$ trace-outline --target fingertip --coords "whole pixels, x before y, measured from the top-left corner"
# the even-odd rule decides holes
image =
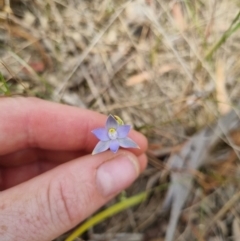
[[[130,133],[130,137],[134,138],[135,140],[141,148],[142,149],[145,151],[146,150],[148,145],[148,141],[146,137],[141,133],[135,130],[132,130]]]
[[[138,157],[140,169],[140,172],[142,172],[146,169],[148,161],[146,154],[145,153],[139,156]]]

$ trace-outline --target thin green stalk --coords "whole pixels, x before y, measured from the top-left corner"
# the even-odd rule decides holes
[[[1,87],[0,85],[0,89],[4,94],[5,95],[10,95],[11,94],[10,91],[9,87],[6,81],[1,72],[0,73],[0,83],[2,83]]]
[[[107,218],[112,216],[130,207],[138,204],[142,202],[147,198],[149,194],[155,191],[161,191],[166,189],[169,184],[166,183],[156,187],[156,188],[146,191],[129,198],[124,199],[118,203],[117,203],[105,210],[97,214],[85,222],[73,232],[70,236],[65,239],[65,241],[73,241],[82,234],[90,228],[99,223],[103,221]]]
[[[225,32],[219,40],[208,52],[205,57],[205,59],[209,60],[216,51],[223,43],[225,43],[228,38],[235,32],[240,28],[240,22],[237,23],[238,20],[239,22],[240,16],[240,10],[232,22],[229,28]]]
[[[132,206],[136,205],[140,203],[146,199],[149,193],[150,192],[146,191],[144,192],[143,192],[130,198],[128,198],[120,202],[101,212],[97,214],[88,220],[84,223],[71,234],[65,241],[73,241],[82,234],[90,228],[98,223],[99,223],[106,219],[107,218],[112,216]]]

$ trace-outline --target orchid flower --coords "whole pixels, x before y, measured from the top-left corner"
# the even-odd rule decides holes
[[[105,127],[95,129],[91,132],[100,140],[95,147],[92,153],[92,155],[103,152],[110,148],[111,151],[115,153],[118,151],[119,147],[130,148],[139,148],[139,147],[133,140],[128,137],[127,136],[132,126],[128,125],[124,125],[123,121],[117,116],[115,116],[109,115],[107,119]]]

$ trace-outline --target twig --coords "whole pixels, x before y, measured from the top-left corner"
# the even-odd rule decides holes
[[[206,232],[220,219],[221,219],[236,202],[239,201],[240,197],[240,192],[239,192],[235,194],[234,194],[232,198],[222,207],[216,215],[212,218],[210,223],[206,225],[206,227],[205,232]]]
[[[99,41],[105,33],[109,28],[115,21],[125,8],[126,6],[126,4],[116,12],[112,17],[109,22],[103,30],[98,34],[96,36],[88,47],[82,54],[79,59],[77,64],[75,66],[71,72],[56,91],[56,98],[59,100],[61,100],[62,96],[63,95],[66,88],[67,84],[76,71],[88,55],[92,49]]]

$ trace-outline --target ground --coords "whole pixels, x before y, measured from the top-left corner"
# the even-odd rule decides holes
[[[148,137],[149,143],[149,167],[125,194],[130,197],[150,187],[165,185],[165,190],[151,194],[147,200],[139,205],[113,216],[87,232],[86,239],[97,233],[121,233],[140,234],[134,240],[142,240],[159,241],[164,239],[169,220],[169,214],[160,212],[171,173],[166,167],[170,155],[181,149],[182,145],[200,130],[213,123],[232,108],[238,106],[240,91],[240,60],[239,55],[240,41],[240,2],[236,0],[207,0],[181,1],[169,0],[102,1],[48,0],[15,0],[9,1],[0,0],[0,91],[2,96],[11,96],[15,95],[32,96],[94,110],[106,114],[115,114]],[[239,233],[239,204],[235,202],[221,215],[215,221],[216,216],[226,205],[239,187],[237,180],[239,165],[236,157],[221,164],[200,169],[192,190],[178,224],[176,232],[177,240],[233,240]],[[215,220],[211,231],[204,231],[201,224]],[[107,204],[105,208],[118,201],[118,198]],[[105,237],[95,237],[95,240],[107,240]],[[195,204],[199,207],[191,210]],[[197,218],[200,214],[202,219]],[[189,227],[192,231],[190,236]]]

